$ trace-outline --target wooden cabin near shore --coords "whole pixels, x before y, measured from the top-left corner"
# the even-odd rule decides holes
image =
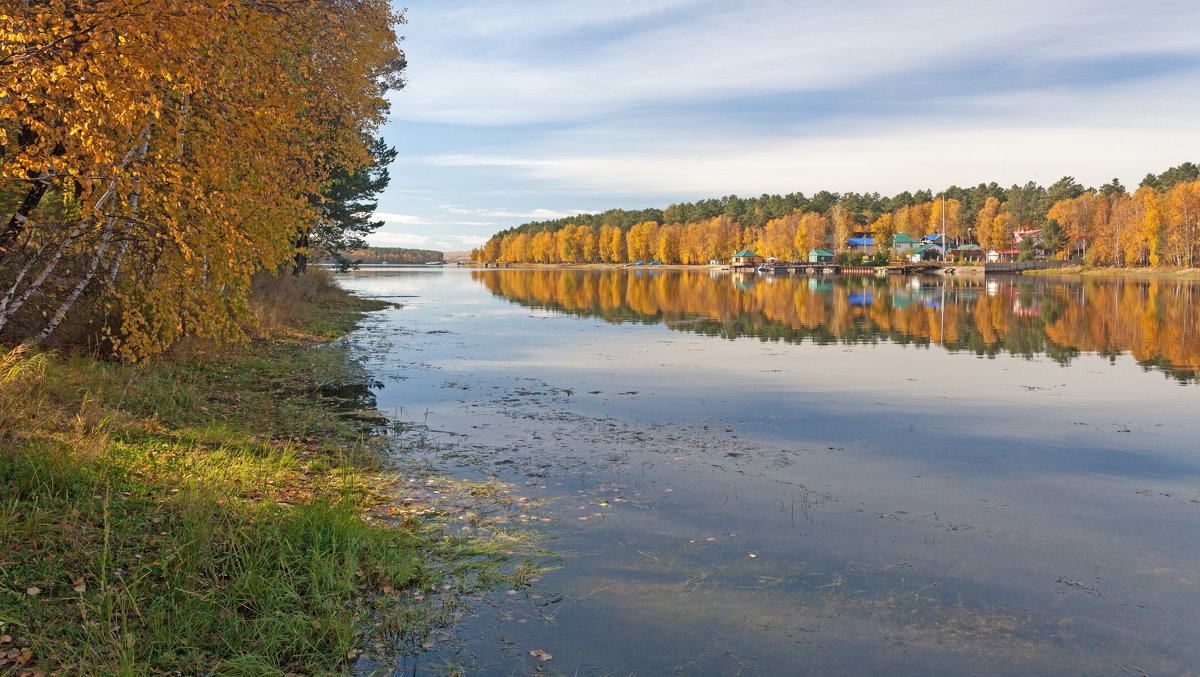
[[[978,244],[971,243],[947,249],[948,259],[958,262],[968,262],[973,261],[978,262],[984,258],[984,252]]]
[[[810,263],[833,263],[836,254],[830,249],[818,248],[819,249],[814,249],[809,252],[807,260]]]
[[[732,255],[731,265],[736,266],[757,266],[763,263],[763,256],[749,250],[741,250]]]

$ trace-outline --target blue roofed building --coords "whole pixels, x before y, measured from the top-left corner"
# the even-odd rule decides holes
[[[869,237],[851,237],[846,240],[847,247],[852,252],[860,252],[866,255],[871,255],[875,253],[874,239]]]

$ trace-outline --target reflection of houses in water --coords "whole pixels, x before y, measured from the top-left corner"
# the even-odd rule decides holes
[[[735,288],[742,290],[748,290],[753,289],[760,279],[755,273],[754,268],[746,268],[741,270],[734,270],[729,276],[733,282]]]
[[[657,271],[631,276],[632,268],[607,271],[531,270],[471,271],[472,277],[502,296],[529,306],[603,318],[612,322],[670,323],[671,328],[729,337],[755,336],[767,340],[831,342],[877,340],[940,342],[952,350],[969,350],[985,356],[1007,351],[1017,355],[1045,354],[1063,363],[1084,351],[1112,356],[1127,351],[1143,365],[1159,368],[1180,380],[1195,381],[1200,370],[1200,332],[1195,332],[1200,283],[1163,282],[1086,280],[1070,283],[1002,277],[973,280],[929,276],[920,278],[869,278],[780,276],[771,284],[748,268],[730,275],[709,275],[707,271]],[[1164,339],[1149,346],[1143,339],[1150,331]],[[379,274],[430,275],[414,269],[410,272],[387,271]],[[677,321],[701,316],[705,321]]]
[[[986,285],[986,293],[989,298],[994,298],[1005,294],[1012,299],[1011,308],[1014,315],[1020,317],[1041,317],[1041,295],[1023,294],[1021,289],[1010,282],[1002,282],[995,280],[989,280]]]
[[[1013,303],[1012,308],[1015,315],[1022,317],[1040,317],[1041,314],[1039,298],[1036,297],[1023,301],[1021,297],[1017,294],[1017,290],[1013,289]]]

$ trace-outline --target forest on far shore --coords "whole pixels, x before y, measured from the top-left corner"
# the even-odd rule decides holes
[[[1085,187],[1068,175],[1046,188],[1034,182],[1003,188],[994,182],[970,188],[951,187],[939,193],[923,190],[894,195],[818,192],[809,197],[801,193],[743,198],[735,196],[669,205],[666,209],[614,210],[549,221],[530,222],[495,234],[485,245],[472,251],[473,261],[538,262],[624,262],[657,260],[667,263],[697,264],[726,259],[735,251],[745,249],[787,260],[804,259],[812,249],[827,248],[845,252],[849,237],[873,237],[876,243],[889,243],[900,233],[915,238],[943,232],[955,243],[977,243],[985,250],[1014,251],[1019,232],[1042,230],[1041,247],[1052,258],[1079,258],[1093,265],[1194,267],[1200,257],[1197,222],[1200,217],[1200,167],[1187,161],[1160,174],[1148,174],[1134,191],[1129,191],[1116,179],[1098,188]]]
[[[365,248],[350,250],[347,257],[350,261],[365,264],[418,264],[440,262],[444,261],[444,253],[440,251],[421,249],[390,247],[369,247]]]

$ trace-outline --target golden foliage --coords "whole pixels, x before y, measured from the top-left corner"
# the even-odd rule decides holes
[[[384,88],[403,62],[394,29],[403,19],[383,0],[174,0],[147,3],[139,0],[53,0],[15,4],[0,20],[0,96],[12,103],[0,108],[0,143],[6,145],[0,172],[4,190],[21,192],[41,186],[70,198],[74,209],[60,215],[35,212],[12,219],[0,239],[0,279],[17,284],[0,303],[0,329],[36,294],[46,299],[28,312],[24,325],[45,325],[40,334],[46,337],[89,285],[102,285],[110,317],[106,336],[120,353],[133,358],[161,350],[184,334],[223,339],[240,338],[250,277],[258,270],[273,269],[294,253],[293,235],[316,219],[310,196],[318,195],[332,167],[359,168],[370,159],[363,140],[381,125],[386,108]],[[52,317],[48,324],[36,321],[37,310]]]
[[[590,229],[570,225],[558,232],[545,231],[532,236],[518,232],[492,238],[475,256],[482,261],[591,262],[618,263],[657,260],[667,263],[702,264],[712,260],[727,260],[734,251],[748,248],[764,256],[790,260],[805,259],[810,251],[817,248],[844,249],[846,239],[865,222],[877,246],[885,246],[900,232],[919,240],[928,233],[944,231],[953,242],[976,241],[984,250],[1011,251],[1017,248],[1014,232],[1020,225],[1029,226],[1028,213],[1019,224],[1011,204],[989,195],[972,215],[958,199],[935,200],[901,207],[867,220],[838,203],[825,212],[797,210],[767,221],[762,227],[743,226],[727,215],[683,223],[638,223],[627,231],[604,224],[596,235],[594,249],[588,243]],[[1179,183],[1163,193],[1145,185],[1133,194],[1090,192],[1052,204],[1044,216],[1062,225],[1064,239],[1045,255],[1065,258],[1085,256],[1090,263],[1109,265],[1150,265],[1195,266],[1200,255],[1200,181]],[[562,237],[574,237],[575,245],[563,245]],[[531,237],[537,242],[533,248],[528,241]]]

